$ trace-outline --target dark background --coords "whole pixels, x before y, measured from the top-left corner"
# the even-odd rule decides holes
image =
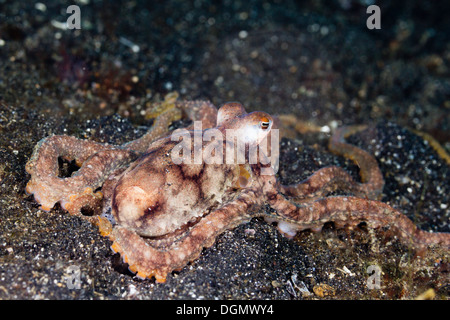
[[[38,205],[24,191],[28,177],[24,168],[35,144],[49,134],[65,134],[118,144],[137,137],[152,123],[149,115],[150,102],[160,99],[168,92],[178,91],[181,99],[210,99],[216,106],[231,100],[242,101],[248,110],[263,110],[273,114],[291,114],[316,126],[368,123],[376,126],[376,133],[351,141],[376,155],[386,180],[383,199],[406,214],[426,230],[449,231],[450,165],[411,129],[429,133],[448,151],[450,147],[450,19],[449,1],[375,1],[381,9],[381,30],[367,30],[366,25],[368,1],[79,1],[0,1],[0,187],[0,297],[8,299],[69,298],[118,298],[295,299],[319,297],[312,292],[315,286],[326,283],[336,290],[325,298],[365,298],[390,299],[414,297],[429,288],[435,288],[438,298],[448,297],[448,254],[431,253],[419,263],[414,254],[397,242],[384,239],[383,235],[365,230],[348,232],[328,226],[319,234],[304,232],[294,240],[286,240],[271,226],[257,220],[226,233],[195,262],[168,278],[167,284],[155,284],[153,280],[137,281],[120,263],[120,258],[109,250],[110,241],[100,236],[93,226],[56,208],[49,214],[38,211]],[[325,133],[282,140],[281,181],[299,181],[321,167],[333,164],[342,165],[357,177],[357,168],[351,163],[328,153]],[[374,291],[366,288],[366,267],[374,263],[380,265],[384,273],[382,290]],[[82,30],[64,30],[57,27],[68,18],[66,7],[72,4],[80,5]],[[82,289],[72,291],[66,287],[67,268],[75,265],[81,268]],[[312,295],[302,295],[301,282]],[[140,47],[138,52],[133,52],[130,42]],[[355,274],[347,275],[344,266]]]

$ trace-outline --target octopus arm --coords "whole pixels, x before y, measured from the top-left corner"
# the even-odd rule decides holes
[[[127,150],[131,150],[139,154],[141,154],[145,152],[153,142],[162,137],[166,136],[169,132],[169,126],[172,122],[181,119],[181,110],[177,108],[173,108],[163,113],[156,118],[151,128],[141,137],[132,141],[123,144],[120,148]]]
[[[51,136],[44,139],[39,143],[26,167],[27,172],[31,174],[31,178],[26,187],[26,192],[33,195],[43,210],[49,211],[57,202],[61,202],[62,207],[72,213],[78,213],[81,207],[98,203],[102,197],[101,193],[94,191],[100,187],[114,169],[136,157],[134,153],[125,150],[115,149],[114,147],[90,141],[82,140],[68,136],[62,135],[60,136]],[[70,177],[58,177],[59,168],[58,157],[69,160],[75,160],[80,169]]]
[[[355,195],[374,199],[378,198],[382,191],[384,186],[384,180],[375,158],[367,152],[357,147],[346,142],[345,138],[366,128],[366,126],[347,126],[337,129],[330,140],[329,149],[335,153],[341,155],[354,161],[360,168],[361,183],[355,181],[346,171],[339,167],[334,166],[323,168],[317,171],[307,179],[297,184],[287,185],[279,185],[278,189],[287,196],[293,197],[299,200],[304,199],[310,199],[322,197],[332,191],[339,189],[353,192]]]
[[[275,214],[265,214],[269,220],[281,222],[280,231],[290,236],[301,230],[310,229],[318,232],[326,222],[333,222],[338,226],[345,226],[354,227],[364,221],[370,228],[388,227],[403,243],[410,244],[415,248],[421,248],[438,244],[450,248],[450,234],[446,233],[439,233],[427,232],[420,229],[407,217],[383,202],[373,200],[341,196],[324,198],[305,204],[297,205],[290,202],[281,195],[277,194],[272,200],[271,206],[278,212]]]
[[[211,128],[216,127],[217,117],[217,109],[212,103],[208,101],[196,100],[190,101],[178,101],[174,104],[186,114],[188,118],[194,121],[201,121],[203,129]],[[193,127],[189,127],[186,129],[190,129]]]

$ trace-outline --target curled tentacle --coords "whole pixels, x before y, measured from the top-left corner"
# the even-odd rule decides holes
[[[345,142],[345,138],[367,128],[365,125],[357,125],[353,126],[345,126],[337,129],[331,138],[329,144],[329,149],[338,154],[354,161],[359,166],[362,183],[357,184],[359,190],[370,198],[373,199],[379,196],[382,192],[384,185],[384,180],[381,171],[375,158],[367,152],[355,146]]]
[[[26,192],[34,195],[37,202],[41,204],[41,209],[48,211],[59,201],[63,208],[74,214],[78,214],[83,207],[97,207],[103,196],[101,192],[94,192],[101,187],[110,174],[119,168],[130,163],[147,150],[152,142],[163,136],[167,135],[169,126],[173,121],[181,118],[181,110],[189,110],[188,115],[193,120],[204,120],[206,125],[214,126],[215,122],[216,110],[214,106],[207,102],[192,101],[176,102],[176,107],[167,110],[156,117],[154,124],[146,134],[140,138],[119,146],[104,144],[63,135],[44,138],[37,145],[26,167],[27,172],[32,176],[26,187]],[[71,161],[75,160],[80,169],[70,177],[58,177],[59,168],[58,163],[58,157]],[[210,123],[214,116],[214,123]]]
[[[27,172],[31,174],[31,178],[26,187],[27,193],[32,194],[41,205],[41,209],[49,211],[57,202],[61,202],[62,207],[72,213],[78,213],[82,206],[97,205],[102,196],[100,192],[95,192],[103,183],[115,168],[136,158],[135,153],[125,150],[117,149],[111,146],[63,135],[47,137],[39,143],[26,167]],[[70,177],[59,177],[58,157],[69,160],[75,160],[81,168]],[[106,152],[109,157],[104,157]]]
[[[336,153],[352,160],[358,165],[360,169],[361,183],[354,180],[344,169],[334,166],[322,168],[308,178],[297,184],[287,185],[279,185],[278,189],[287,196],[293,197],[297,200],[307,199],[308,200],[325,196],[326,194],[338,189],[349,191],[360,197],[367,197],[371,199],[375,199],[381,194],[384,184],[384,180],[375,158],[367,152],[346,142],[345,138],[359,131],[364,130],[367,126],[348,126],[337,129],[330,140],[329,149]]]

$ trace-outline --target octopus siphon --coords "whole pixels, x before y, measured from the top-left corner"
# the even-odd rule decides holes
[[[261,148],[262,141],[274,142],[271,138],[277,129],[273,118],[265,112],[246,112],[242,105],[236,102],[225,103],[219,110],[208,101],[175,101],[174,107],[158,115],[149,131],[139,139],[118,146],[94,142],[64,135],[55,135],[42,139],[36,146],[26,168],[31,177],[26,187],[26,192],[33,195],[42,210],[49,211],[57,202],[66,211],[89,220],[99,226],[101,234],[111,239],[113,250],[121,255],[131,271],[141,278],[154,278],[159,282],[165,282],[167,275],[180,269],[200,256],[202,249],[212,246],[218,235],[256,217],[263,217],[267,222],[274,223],[282,234],[292,238],[299,231],[307,229],[319,231],[325,223],[332,222],[339,227],[354,227],[364,221],[370,228],[387,227],[403,242],[414,248],[422,248],[434,245],[450,248],[450,234],[422,231],[406,216],[384,203],[376,200],[382,192],[384,184],[383,176],[374,157],[367,152],[346,142],[347,137],[362,130],[366,126],[348,126],[337,129],[330,139],[329,148],[333,152],[353,160],[360,168],[361,182],[356,181],[342,168],[335,166],[321,168],[304,181],[293,185],[283,185],[277,181],[272,156],[276,156],[276,151],[266,154],[268,148]],[[190,125],[175,138],[168,125],[184,115],[201,126]],[[59,158],[75,162],[79,169],[67,178],[59,176]],[[236,129],[243,141],[240,147],[232,143],[228,133]],[[352,196],[329,196],[335,190],[347,191]],[[197,151],[210,156],[191,161]],[[236,155],[242,148],[244,161],[237,161]],[[250,150],[258,150],[256,159],[250,159]],[[185,157],[180,162],[180,153]],[[86,210],[94,214],[87,215]]]

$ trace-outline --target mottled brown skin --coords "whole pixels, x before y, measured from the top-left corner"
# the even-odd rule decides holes
[[[337,225],[353,227],[364,221],[371,227],[389,226],[398,238],[416,249],[432,245],[450,246],[450,234],[426,232],[418,229],[407,217],[384,203],[374,200],[381,194],[384,182],[376,161],[370,154],[345,142],[345,137],[361,130],[362,125],[338,129],[330,140],[330,150],[356,161],[360,167],[362,182],[356,182],[340,167],[327,167],[319,170],[306,180],[296,185],[284,186],[278,183],[272,168],[268,165],[243,163],[218,164],[202,162],[198,164],[174,163],[171,153],[178,143],[169,137],[159,138],[157,134],[150,135],[121,146],[104,145],[64,136],[53,136],[40,142],[26,167],[32,178],[26,188],[46,210],[59,201],[72,214],[78,214],[83,206],[97,206],[102,198],[103,214],[90,219],[97,223],[102,234],[111,237],[113,250],[120,253],[132,272],[143,278],[153,278],[162,283],[170,272],[181,269],[199,256],[203,248],[211,246],[219,234],[260,215],[270,222],[277,222],[280,231],[290,237],[302,229],[320,230],[324,223],[332,221]],[[229,129],[245,128],[249,133],[246,148],[253,146],[270,134],[274,119],[264,112],[247,113],[239,103],[228,103],[218,110],[208,102],[177,102],[177,109],[182,110],[193,120],[201,119],[205,135],[212,127],[224,134]],[[57,173],[57,156],[77,160],[81,167],[77,174],[68,178],[58,178]],[[159,136],[166,134],[168,125],[177,110],[173,110],[156,119]],[[202,142],[201,149],[205,152],[213,144],[221,143],[225,151],[229,140]],[[328,193],[336,189],[348,191],[352,196],[327,197]],[[192,138],[188,143],[193,144],[194,131],[189,131]],[[266,211],[267,204],[275,211]],[[101,187],[101,193],[93,191]]]
[[[174,164],[170,156],[172,148],[179,143],[169,140],[156,149],[144,154],[134,167],[124,172],[120,180],[116,184],[112,198],[112,212],[117,223],[147,237],[153,237],[162,236],[185,225],[192,220],[203,215],[216,208],[222,203],[231,201],[237,195],[233,188],[235,182],[239,177],[239,168],[233,165],[221,164],[208,165],[204,163],[187,165],[179,164]]]

